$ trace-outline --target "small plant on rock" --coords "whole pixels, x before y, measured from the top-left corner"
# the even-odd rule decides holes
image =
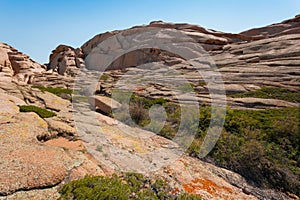
[[[45,118],[49,118],[57,115],[56,114],[56,113],[49,111],[46,109],[31,105],[21,105],[23,106],[19,106],[20,110],[20,112],[34,112],[40,116],[40,117]]]

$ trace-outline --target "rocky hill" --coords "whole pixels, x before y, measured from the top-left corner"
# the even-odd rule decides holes
[[[292,19],[261,28],[252,29],[238,34],[225,33],[207,29],[196,25],[167,23],[160,21],[153,22],[148,25],[133,27],[129,29],[110,32],[97,35],[78,48],[60,45],[51,53],[47,66],[41,65],[5,43],[0,43],[0,172],[0,199],[56,199],[61,195],[57,192],[65,184],[83,177],[88,174],[109,176],[115,173],[136,170],[135,166],[158,167],[153,171],[141,170],[148,178],[160,177],[178,191],[196,194],[205,199],[298,199],[300,182],[299,165],[299,134],[297,118],[293,118],[299,107],[300,61],[300,15]],[[198,102],[202,105],[210,105],[212,101],[210,85],[185,58],[174,53],[155,48],[143,48],[128,52],[114,60],[99,77],[98,67],[106,62],[100,59],[93,63],[91,57],[102,53],[101,43],[114,36],[122,35],[138,41],[136,34],[142,33],[146,30],[168,30],[167,34],[163,32],[157,37],[166,38],[179,46],[185,42],[201,46],[215,66],[208,61],[201,63],[201,70],[217,72],[221,75],[227,97],[228,116],[221,141],[207,158],[199,159],[191,149],[178,156],[179,146],[164,134],[157,134],[152,130],[132,126],[124,121],[114,118],[106,109],[112,106],[101,98],[94,97],[95,93],[100,96],[111,97],[113,93],[113,88],[123,80],[121,87],[131,91],[146,102],[157,99],[163,99],[167,108],[171,104],[172,113],[176,113],[176,108],[180,102],[177,97],[181,94],[162,82],[168,80],[173,84],[181,81],[179,74],[184,76],[193,89]],[[96,90],[91,94],[87,91],[93,80],[97,80]],[[100,101],[95,105],[99,111],[91,108],[90,96]],[[179,98],[184,102],[192,102],[194,97],[183,95]],[[139,80],[144,83],[132,88],[129,80]],[[117,50],[126,45],[117,39],[114,44]],[[222,148],[222,142],[231,145],[227,153]],[[165,73],[166,68],[176,71],[177,75]],[[179,33],[190,38],[186,40],[174,36]],[[141,68],[137,66],[152,63],[151,68]],[[176,129],[176,123],[172,122],[168,129]],[[237,156],[231,159],[221,153]],[[278,156],[269,156],[268,151],[271,155],[276,151]],[[282,156],[279,152],[281,147],[284,151]],[[83,80],[77,77],[88,77]],[[246,165],[247,161],[254,165]],[[236,154],[244,156],[240,158]],[[281,161],[285,157],[289,159]]]

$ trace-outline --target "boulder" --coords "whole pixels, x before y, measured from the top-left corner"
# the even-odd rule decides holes
[[[113,109],[117,109],[121,107],[121,104],[113,99],[108,97],[102,96],[93,96],[89,98],[88,102],[97,109],[98,109],[104,113],[109,114],[111,113]]]

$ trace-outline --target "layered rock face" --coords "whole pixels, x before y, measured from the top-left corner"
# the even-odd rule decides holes
[[[201,43],[204,49],[209,51],[212,50],[221,49],[223,45],[234,42],[237,42],[254,40],[257,37],[251,37],[239,34],[232,34],[219,32],[205,29],[205,28],[195,25],[166,23],[159,21],[155,21],[146,26],[137,26],[126,30],[109,32],[97,35],[85,43],[79,48],[75,49],[71,47],[63,45],[59,45],[51,54],[49,62],[49,69],[56,69],[61,74],[73,74],[72,70],[68,71],[68,68],[83,67],[84,64],[82,60],[87,57],[96,46],[111,36],[121,33],[125,35],[135,34],[144,30],[144,28],[153,29],[161,28],[162,29],[172,29],[180,31],[194,39],[196,43]],[[173,56],[170,52],[165,55],[159,50],[153,50],[149,49],[147,50],[140,50],[124,55],[114,62],[109,68],[110,70],[122,69],[128,67],[136,66],[145,62],[149,62],[166,60],[166,56],[168,57]]]
[[[254,36],[258,37],[267,38],[285,35],[292,34],[299,34],[300,32],[300,15],[297,15],[295,18],[283,21],[283,22],[260,28],[256,28],[245,31],[240,34],[243,34],[244,35],[253,37]]]
[[[216,66],[215,73],[221,73],[225,88],[227,94],[232,94],[258,90],[266,86],[285,88],[291,91],[299,91],[299,59],[300,53],[299,49],[300,45],[299,41],[300,33],[288,31],[288,34],[275,34],[265,37],[258,35],[252,35],[245,32],[238,34],[230,34],[207,30],[199,26],[184,24],[175,24],[159,22],[153,22],[147,26],[139,26],[126,30],[120,33],[125,35],[133,35],[138,33],[145,29],[166,28],[174,32],[179,31],[190,37],[204,48]],[[170,100],[175,101],[172,89],[158,84],[160,80],[156,78],[153,74],[162,74],[162,68],[167,68],[175,71],[179,74],[183,74],[189,83],[193,86],[198,98],[203,102],[210,103],[209,89],[203,77],[187,62],[179,56],[171,53],[155,49],[147,49],[134,51],[124,55],[113,62],[106,70],[103,80],[100,80],[100,90],[105,94],[111,94],[111,90],[121,78],[126,76],[128,80],[132,80],[139,74],[153,80],[144,85],[140,85],[136,92],[143,96],[153,98],[162,97]],[[297,106],[297,101],[292,103],[274,99],[238,98],[227,97],[228,105],[236,108],[253,109]],[[100,51],[96,46],[109,37],[121,32],[115,31],[116,32],[101,34],[96,36],[81,47],[85,58]],[[278,26],[288,30],[297,30],[297,25],[299,22],[299,15],[294,18],[266,28],[268,30]],[[148,70],[134,67],[151,62],[154,67]],[[96,69],[98,68],[87,64],[87,68]],[[174,83],[180,79],[174,78]],[[180,44],[179,37],[177,42]],[[145,57],[149,59],[142,59]]]
[[[32,83],[34,78],[34,74],[36,73],[40,73],[46,70],[45,66],[41,65],[34,61],[28,56],[20,52],[14,48],[4,43],[0,43],[0,65],[1,77],[1,81],[3,80],[7,80],[14,79],[17,81],[27,83]]]

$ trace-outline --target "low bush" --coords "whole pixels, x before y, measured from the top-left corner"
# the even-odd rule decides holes
[[[300,113],[298,107],[291,108],[272,109],[258,110],[233,110],[228,107],[222,133],[214,148],[208,155],[209,159],[218,165],[236,172],[245,177],[250,184],[264,188],[271,188],[300,195],[300,158],[300,142],[299,119]],[[170,102],[159,100],[165,109],[167,114],[166,122],[164,126],[157,134],[172,140],[178,131],[181,121],[181,110],[180,106]],[[197,157],[211,121],[211,107],[207,106],[200,107],[199,124],[197,134],[193,142],[190,146],[187,151],[191,156]],[[135,122],[143,127],[149,123],[149,118],[147,112],[152,100],[146,100],[140,97],[135,99],[134,104],[138,98],[139,106],[135,106],[132,112],[140,114],[134,115]],[[189,127],[194,118],[184,120],[187,124],[183,127]],[[189,118],[188,114],[185,118]]]
[[[183,194],[179,194],[173,189],[164,181],[160,179],[154,180],[147,178],[140,174],[134,173],[125,173],[120,176],[114,175],[112,177],[94,176],[87,176],[82,179],[74,181],[70,183],[63,186],[59,191],[61,195],[60,200],[70,200],[93,199],[107,199],[130,200],[138,200],[142,199],[161,200],[173,199],[182,200],[199,200],[202,198],[184,193]]]
[[[56,116],[56,113],[49,111],[46,109],[31,105],[21,105],[23,106],[19,106],[20,112],[34,112],[39,115],[39,116],[43,118],[47,118],[51,117]]]
[[[300,188],[300,151],[299,108],[284,108],[282,109],[250,110],[234,110],[228,109],[223,132],[216,145],[208,156],[214,160],[218,165],[234,171],[242,175],[252,184],[259,187],[276,189],[287,192],[291,192],[300,195],[298,188]],[[188,151],[192,155],[197,156],[202,141],[205,135],[206,129],[210,120],[209,110],[203,109],[206,113],[200,114],[200,124],[197,137],[191,146]]]
[[[291,91],[287,89],[278,87],[262,87],[262,88],[258,90],[241,93],[234,94],[228,95],[235,98],[252,97],[260,98],[273,99],[277,99],[284,100],[286,101],[299,103],[300,101],[300,93],[295,91]]]

